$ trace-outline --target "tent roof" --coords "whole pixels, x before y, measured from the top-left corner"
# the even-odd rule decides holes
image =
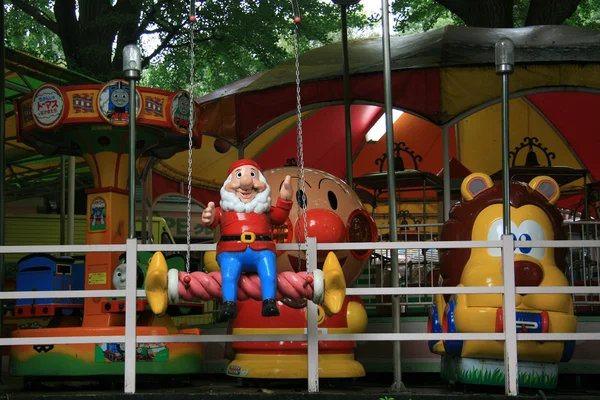
[[[515,63],[522,64],[526,63],[571,62],[579,63],[600,62],[600,31],[595,31],[567,26],[539,26],[505,29],[447,26],[436,30],[407,36],[391,36],[390,41],[391,70],[402,70],[420,68],[451,67],[495,64],[495,43],[502,38],[510,38],[515,44]],[[291,59],[271,69],[235,82],[198,99],[199,104],[206,103],[216,99],[244,92],[257,91],[294,83],[296,78],[294,66],[295,60]],[[300,77],[303,82],[343,77],[343,55],[341,42],[336,42],[304,53],[299,57]],[[384,64],[382,38],[352,40],[348,48],[349,70],[351,75],[383,72]]]

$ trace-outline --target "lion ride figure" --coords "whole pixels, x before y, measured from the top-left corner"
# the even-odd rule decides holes
[[[564,271],[566,248],[528,248],[526,241],[553,240],[565,240],[566,236],[562,226],[563,218],[555,205],[560,195],[558,184],[549,176],[539,176],[526,183],[510,180],[510,203],[511,231],[516,242],[514,257],[515,286],[569,286]],[[489,176],[481,173],[474,173],[465,178],[461,186],[462,200],[451,209],[449,219],[441,228],[440,241],[500,241],[503,233],[503,182],[493,182]],[[504,341],[480,340],[446,340],[429,342],[430,351],[442,355],[441,375],[445,380],[466,384],[504,385]],[[435,333],[503,333],[503,294],[458,294],[453,295],[436,295],[428,323],[428,331]],[[496,248],[441,249],[439,286],[459,287],[480,286],[503,286],[501,248]],[[518,333],[570,333],[576,331],[577,319],[574,314],[573,298],[570,294],[535,294],[516,294],[516,328]],[[559,362],[568,362],[574,353],[575,341],[518,341],[518,381],[520,387],[553,388],[557,386]]]

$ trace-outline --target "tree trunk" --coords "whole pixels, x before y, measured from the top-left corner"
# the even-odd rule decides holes
[[[54,12],[59,28],[58,34],[61,40],[69,68],[101,80],[108,80],[118,76],[112,68],[112,45],[121,23],[128,16],[117,13],[111,4],[111,0],[79,0],[79,21],[75,14],[75,0],[70,0],[55,1]]]
[[[434,0],[455,14],[463,20],[467,26],[478,27],[501,28],[511,28],[514,26],[513,17],[513,10],[514,0]]]
[[[526,26],[539,25],[560,25],[575,12],[581,0],[531,0],[525,24]]]

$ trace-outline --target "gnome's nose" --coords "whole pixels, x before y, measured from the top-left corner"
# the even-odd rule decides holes
[[[246,175],[245,175],[241,177],[240,182],[240,187],[243,189],[248,189],[252,188],[253,182],[252,178],[250,176]]]
[[[306,216],[308,237],[316,237],[318,243],[334,243],[345,242],[345,226],[341,219],[332,211],[321,209],[314,209],[306,211]],[[305,243],[304,226],[304,215],[295,223],[295,236],[298,243]]]

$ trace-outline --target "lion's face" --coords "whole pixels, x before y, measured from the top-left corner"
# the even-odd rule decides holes
[[[525,205],[518,208],[511,207],[511,232],[516,241],[522,242],[522,247],[515,248],[514,257],[515,261],[514,266],[515,282],[516,286],[564,286],[568,285],[567,279],[561,270],[556,266],[554,248],[535,248],[527,247],[527,241],[548,240],[556,240],[550,219],[544,211],[535,205]],[[503,282],[501,248],[480,248],[472,250],[471,255],[462,273],[461,282],[464,286],[501,286]],[[476,241],[501,240],[503,229],[502,204],[494,204],[481,211],[477,217],[472,229],[472,240]],[[554,311],[568,313],[572,308],[571,296],[567,294],[530,294],[526,295],[516,295],[516,303],[517,309],[524,309]],[[471,295],[468,300],[469,306],[483,306],[502,307],[502,295]]]

